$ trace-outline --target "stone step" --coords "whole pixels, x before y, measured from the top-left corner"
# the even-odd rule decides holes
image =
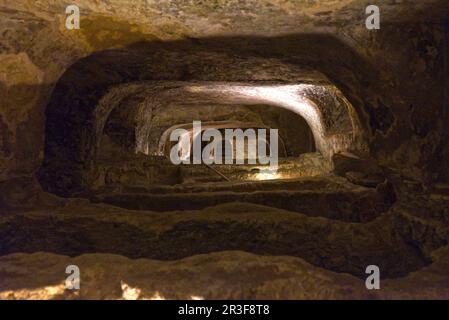
[[[166,211],[183,210],[196,210],[224,203],[238,202],[258,204],[302,213],[311,216],[319,216],[343,221],[358,222],[370,221],[389,208],[390,204],[386,202],[384,197],[374,189],[358,187],[351,190],[340,189],[334,190],[264,190],[248,192],[239,192],[227,191],[176,193],[160,194],[138,193],[104,194],[99,194],[93,197],[93,201],[106,203],[125,208],[137,210]]]
[[[359,189],[360,187],[350,183],[345,179],[337,176],[327,175],[328,176],[306,177],[296,179],[274,180],[248,181],[222,181],[211,183],[204,183],[200,184],[192,183],[186,183],[174,185],[154,185],[150,186],[142,185],[123,185],[119,187],[105,187],[97,190],[96,194],[109,193],[144,193],[157,194],[180,193],[203,192],[225,191],[244,192],[267,190],[352,190]]]
[[[332,271],[348,273],[366,279],[365,269],[368,264],[376,264],[381,268],[381,277],[396,277],[421,268],[429,262],[421,247],[416,245],[410,227],[420,231],[420,225],[414,227],[406,221],[398,221],[398,214],[384,215],[369,223],[351,223],[311,217],[278,209],[252,204],[227,204],[196,211],[172,212],[154,212],[132,211],[102,204],[74,204],[55,210],[44,210],[4,216],[0,220],[0,255],[18,252],[22,253],[44,251],[71,256],[95,252],[119,254],[133,259],[144,258],[163,260],[174,260],[198,254],[230,250],[240,250],[257,254],[300,257],[312,264]],[[393,231],[399,227],[403,228],[404,232]]]
[[[438,183],[434,185],[432,189],[432,194],[436,194],[445,196],[449,196],[449,184]]]

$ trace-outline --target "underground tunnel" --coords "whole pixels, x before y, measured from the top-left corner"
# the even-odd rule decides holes
[[[421,4],[380,1],[384,16],[381,30],[367,30],[364,25],[364,6],[358,1],[347,0],[334,4],[317,0],[315,5],[273,1],[254,1],[252,9],[231,0],[229,6],[213,9],[205,3],[191,5],[170,1],[152,4],[153,13],[125,1],[102,5],[82,3],[80,30],[65,30],[62,4],[46,2],[25,6],[11,3],[0,9],[3,18],[1,37],[0,95],[3,99],[0,115],[0,299],[127,299],[127,288],[138,288],[137,298],[194,299],[329,299],[449,298],[449,201],[449,149],[447,143],[447,65],[448,35],[440,21],[447,11],[442,0]],[[80,266],[82,283],[78,293],[62,287],[66,265]],[[366,290],[367,266],[378,266],[383,290]],[[244,19],[244,10],[254,10],[256,18],[249,22]],[[156,11],[169,20],[151,20]],[[276,160],[275,171],[267,159]],[[202,11],[206,20],[196,19]],[[419,15],[425,7],[428,16]]]

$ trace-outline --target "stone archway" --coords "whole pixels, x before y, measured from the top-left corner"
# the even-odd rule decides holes
[[[47,109],[45,156],[39,177],[45,189],[63,195],[82,193],[89,181],[89,171],[93,165],[98,144],[98,136],[102,131],[106,120],[111,111],[131,96],[141,96],[140,102],[124,105],[135,115],[137,151],[146,151],[143,144],[146,138],[151,109],[162,107],[166,101],[178,99],[191,102],[219,100],[225,104],[241,103],[249,105],[262,103],[274,105],[297,112],[307,121],[313,132],[318,150],[328,159],[333,153],[345,150],[365,155],[368,150],[363,122],[359,116],[363,111],[353,107],[341,92],[319,71],[310,68],[319,66],[311,62],[306,70],[291,61],[306,53],[300,45],[297,52],[292,51],[289,63],[275,52],[264,51],[263,55],[258,56],[234,46],[239,39],[225,51],[217,48],[217,39],[211,39],[197,47],[180,43],[166,48],[150,45],[124,50],[104,51],[85,58],[74,64],[58,81]],[[331,64],[332,56],[326,56],[330,45],[338,49],[342,55],[354,56],[350,49],[334,39],[326,39],[327,47],[321,53],[321,67],[325,69]],[[307,46],[309,42],[303,40],[309,36],[302,35],[298,37],[272,38],[284,46],[290,42]],[[253,46],[265,46],[265,40],[256,39]],[[185,75],[179,70],[185,70],[187,64],[190,71],[187,82]],[[89,76],[90,82],[79,82],[79,77]],[[161,57],[160,52],[168,50],[173,53]],[[246,70],[245,82],[241,76],[241,69]],[[165,73],[166,68],[174,70],[169,74]],[[236,50],[240,54],[236,57],[232,50]],[[183,63],[179,63],[181,51]],[[364,63],[362,58],[357,63]]]

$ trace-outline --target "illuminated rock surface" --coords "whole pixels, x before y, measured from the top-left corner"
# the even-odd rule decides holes
[[[365,29],[365,2],[353,0],[280,1],[276,0],[226,1],[77,1],[81,12],[81,30],[65,29],[65,3],[58,1],[0,1],[0,298],[74,299],[81,298],[254,299],[449,298],[449,156],[447,70],[448,35],[442,20],[449,15],[447,0],[411,1],[375,1],[381,8],[381,30],[372,31]],[[205,126],[279,128],[279,171],[267,175],[259,165],[175,165],[169,161],[170,142],[167,134],[177,127],[189,127],[195,119],[203,121]],[[64,291],[65,267],[71,263],[81,267],[81,292]],[[381,271],[381,291],[367,291],[364,282],[366,265],[377,264]]]
[[[280,256],[261,256],[239,251],[228,251],[194,256],[180,260],[166,262],[144,259],[131,260],[122,256],[107,254],[85,254],[75,258],[47,253],[17,254],[0,257],[0,269],[2,276],[0,283],[0,299],[7,299],[186,299],[391,299],[449,299],[447,288],[449,283],[448,272],[447,246],[437,261],[431,266],[403,278],[382,281],[380,291],[366,291],[365,282],[348,274],[336,273],[312,266],[300,258]],[[65,290],[65,267],[72,264],[77,265],[83,273],[80,282],[80,291]]]

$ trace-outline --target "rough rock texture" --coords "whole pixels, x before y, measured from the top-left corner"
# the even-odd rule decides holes
[[[310,128],[302,117],[294,113],[284,109],[268,106],[234,106],[230,107],[226,105],[180,105],[171,101],[169,105],[151,110],[148,137],[144,141],[146,153],[150,155],[163,155],[163,145],[169,141],[169,129],[177,128],[183,125],[192,127],[192,121],[201,121],[203,130],[207,124],[217,124],[228,123],[232,129],[232,124],[251,124],[250,128],[271,128],[279,130],[280,142],[280,152],[283,157],[285,152],[289,156],[298,156],[303,153],[315,151],[313,136]],[[112,111],[104,127],[104,134],[116,144],[122,147],[128,152],[133,152],[137,149],[136,124],[136,116],[126,104],[139,104],[143,98],[132,96],[130,98],[122,100],[119,106]],[[105,142],[101,140],[99,148],[102,148]]]
[[[254,165],[246,164],[238,165],[214,164],[210,166],[200,165],[174,165],[167,158],[160,156],[149,156],[128,152],[126,155],[114,148],[110,151],[102,150],[102,159],[97,162],[96,166],[95,179],[90,188],[91,193],[104,189],[114,189],[118,192],[122,191],[123,187],[134,187],[135,192],[140,187],[142,191],[152,193],[155,185],[165,185],[220,182],[229,180],[233,182],[242,181],[255,181],[281,179],[292,179],[302,177],[310,177],[328,174],[330,170],[319,153],[306,153],[296,158],[280,158],[276,173],[264,173],[263,169],[267,169],[267,165]]]
[[[131,260],[122,256],[105,254],[87,254],[76,258],[46,253],[8,255],[0,258],[0,299],[305,299],[324,298],[331,299],[366,298],[372,296],[364,287],[364,283],[359,279],[346,275],[340,275],[314,267],[299,258],[260,256],[238,251],[224,252],[195,256],[181,260],[166,262],[145,259]],[[73,292],[64,288],[65,268],[71,264],[77,265],[81,271],[81,291]]]
[[[364,281],[346,274],[336,273],[312,266],[300,258],[288,257],[261,256],[237,251],[229,251],[195,256],[180,260],[164,262],[145,259],[131,260],[122,256],[106,254],[86,254],[75,258],[47,253],[15,254],[0,257],[0,299],[122,299],[126,300],[147,299],[155,300],[166,299],[392,299],[449,299],[449,278],[447,274],[448,263],[447,246],[437,261],[430,267],[402,278],[382,281],[380,290],[370,291],[366,289]],[[81,271],[80,290],[65,290],[65,270],[68,265],[77,265]]]
[[[252,203],[303,213],[312,216],[321,216],[343,221],[368,222],[387,210],[391,203],[385,194],[380,193],[375,189],[360,187],[330,177],[317,179],[283,180],[262,183],[244,184],[232,182],[216,186],[215,184],[198,187],[152,188],[134,188],[128,192],[122,188],[104,193],[97,194],[92,198],[97,202],[103,202],[126,208],[133,209],[162,211],[200,209],[223,203],[237,202]]]
[[[353,223],[321,217],[322,210],[312,210],[309,215],[247,203],[230,203],[198,210],[163,212],[127,210],[104,204],[91,204],[85,199],[63,199],[48,195],[32,185],[23,184],[25,200],[9,202],[9,210],[4,205],[0,217],[0,274],[0,294],[2,298],[158,298],[286,298],[290,299],[327,298],[447,298],[447,246],[449,239],[448,200],[442,195],[422,194],[405,201],[403,193],[391,209],[369,222]],[[267,181],[257,183],[243,182],[232,184],[226,183],[205,185],[153,186],[151,193],[183,192],[187,193],[208,190],[269,190],[274,186],[295,184],[302,190],[335,189],[336,185],[320,177],[287,182]],[[82,291],[76,294],[64,290],[61,282],[65,276],[65,266],[74,263],[88,270]],[[364,288],[365,269],[368,264],[380,265],[382,279],[380,292],[367,292]],[[41,276],[30,279],[34,267]],[[206,290],[203,285],[214,281],[218,283]],[[21,252],[31,253],[40,251],[48,252],[31,255],[14,253]],[[224,292],[220,287],[224,281],[230,285]],[[345,185],[344,179],[334,177],[335,181]],[[177,261],[156,261],[147,259],[170,260]],[[336,218],[342,219],[342,214],[336,214]],[[247,252],[222,252],[232,250]],[[103,277],[110,281],[102,282]]]
[[[77,1],[82,13],[81,29],[77,31],[65,30],[65,3],[46,1],[34,2],[0,1],[1,13],[1,68],[0,72],[2,105],[1,110],[1,179],[34,172],[43,159],[44,133],[44,112],[54,85],[71,63],[96,51],[126,46],[141,41],[191,39],[186,42],[200,42],[203,37],[238,36],[255,37],[260,35],[276,37],[280,34],[304,34],[303,40],[295,43],[281,40],[275,45],[270,39],[270,45],[289,56],[293,47],[303,47],[303,52],[297,59],[322,72],[337,85],[352,103],[368,129],[373,154],[384,164],[397,167],[404,175],[421,180],[447,180],[447,132],[444,128],[449,113],[443,108],[444,82],[443,53],[444,31],[441,22],[447,11],[444,0],[391,2],[377,1],[382,11],[382,26],[380,31],[367,31],[364,26],[364,3],[355,0],[302,2],[286,1],[257,1],[245,2],[229,1],[197,2],[167,1],[163,2],[115,1],[109,3],[86,1]],[[430,168],[438,168],[438,172],[431,173]],[[190,71],[184,68],[187,77]]]
[[[447,224],[418,217],[399,207],[367,223],[352,223],[302,214],[254,204],[230,203],[197,211],[154,212],[128,210],[102,204],[88,205],[84,202],[69,201],[65,206],[21,213],[15,211],[1,217],[0,234],[2,239],[6,239],[0,246],[0,253],[48,251],[62,254],[77,255],[88,252],[102,252],[122,254],[132,258],[177,259],[195,254],[227,250],[243,250],[260,254],[297,256],[319,266],[360,276],[364,276],[364,267],[373,262],[382,268],[384,277],[396,277],[421,268],[430,262],[432,251],[446,244],[449,238]]]
[[[189,103],[192,108],[205,103],[225,104],[230,108],[243,104],[265,106],[269,104],[295,112],[303,116],[313,133],[317,150],[322,153],[325,159],[329,160],[332,154],[339,151],[357,150],[363,138],[357,125],[351,126],[358,121],[350,117],[354,108],[344,100],[335,99],[341,93],[331,84],[293,84],[249,82],[232,82],[235,73],[220,74],[229,68],[221,66],[212,74],[203,60],[190,59],[195,62],[195,82],[189,82],[143,81],[159,77],[161,71],[175,67],[170,59],[156,66],[162,70],[152,70],[153,65],[149,64],[141,65],[142,59],[151,57],[158,53],[153,46],[142,51],[105,52],[81,61],[71,67],[57,85],[47,109],[45,159],[38,176],[45,190],[66,196],[80,192],[86,189],[92,179],[92,172],[98,151],[101,134],[108,117],[114,108],[127,107],[135,117],[136,150],[146,154],[150,150],[148,139],[151,133],[152,118],[161,109],[171,103]],[[77,81],[86,69],[91,73],[103,71],[104,77],[91,82],[85,80],[81,82]],[[120,76],[108,73],[102,59],[110,59]],[[142,96],[142,102],[123,105],[122,101],[131,96]],[[224,77],[228,82],[196,82],[200,80],[212,80],[214,75]],[[206,48],[195,48],[193,53],[182,52],[185,57],[198,51]],[[142,74],[132,73],[135,68],[142,68]],[[121,57],[120,63],[115,63],[118,53]],[[329,100],[329,103],[319,103],[320,99]],[[140,82],[135,82],[138,76],[142,78]],[[122,82],[132,82],[125,84],[118,84]],[[178,47],[177,56],[181,53]],[[79,111],[72,114],[73,109]]]
[[[135,0],[75,1],[81,9],[81,30],[65,29],[65,1],[0,0],[0,298],[249,298],[377,298],[448,298],[449,270],[448,250],[449,236],[448,53],[447,0],[403,1],[376,0],[381,10],[381,30],[366,30],[364,9],[369,2],[360,0],[140,1]],[[331,167],[339,177],[330,176],[280,181],[180,184],[190,174],[137,154],[126,155],[125,148],[147,153],[160,144],[155,137],[168,128],[171,116],[180,109],[179,120],[188,122],[198,114],[215,121],[223,117],[281,127],[285,135],[298,134],[285,142],[287,154],[298,152],[301,138],[316,146],[319,157],[308,155],[284,165],[284,171],[328,172]],[[73,262],[82,269],[82,290],[76,293],[64,290],[65,267]],[[369,292],[364,288],[365,268],[372,263],[381,267],[381,291]],[[82,196],[86,198],[60,198],[46,191],[65,196]],[[90,201],[104,201],[140,211]],[[217,111],[232,106],[233,110]]]

